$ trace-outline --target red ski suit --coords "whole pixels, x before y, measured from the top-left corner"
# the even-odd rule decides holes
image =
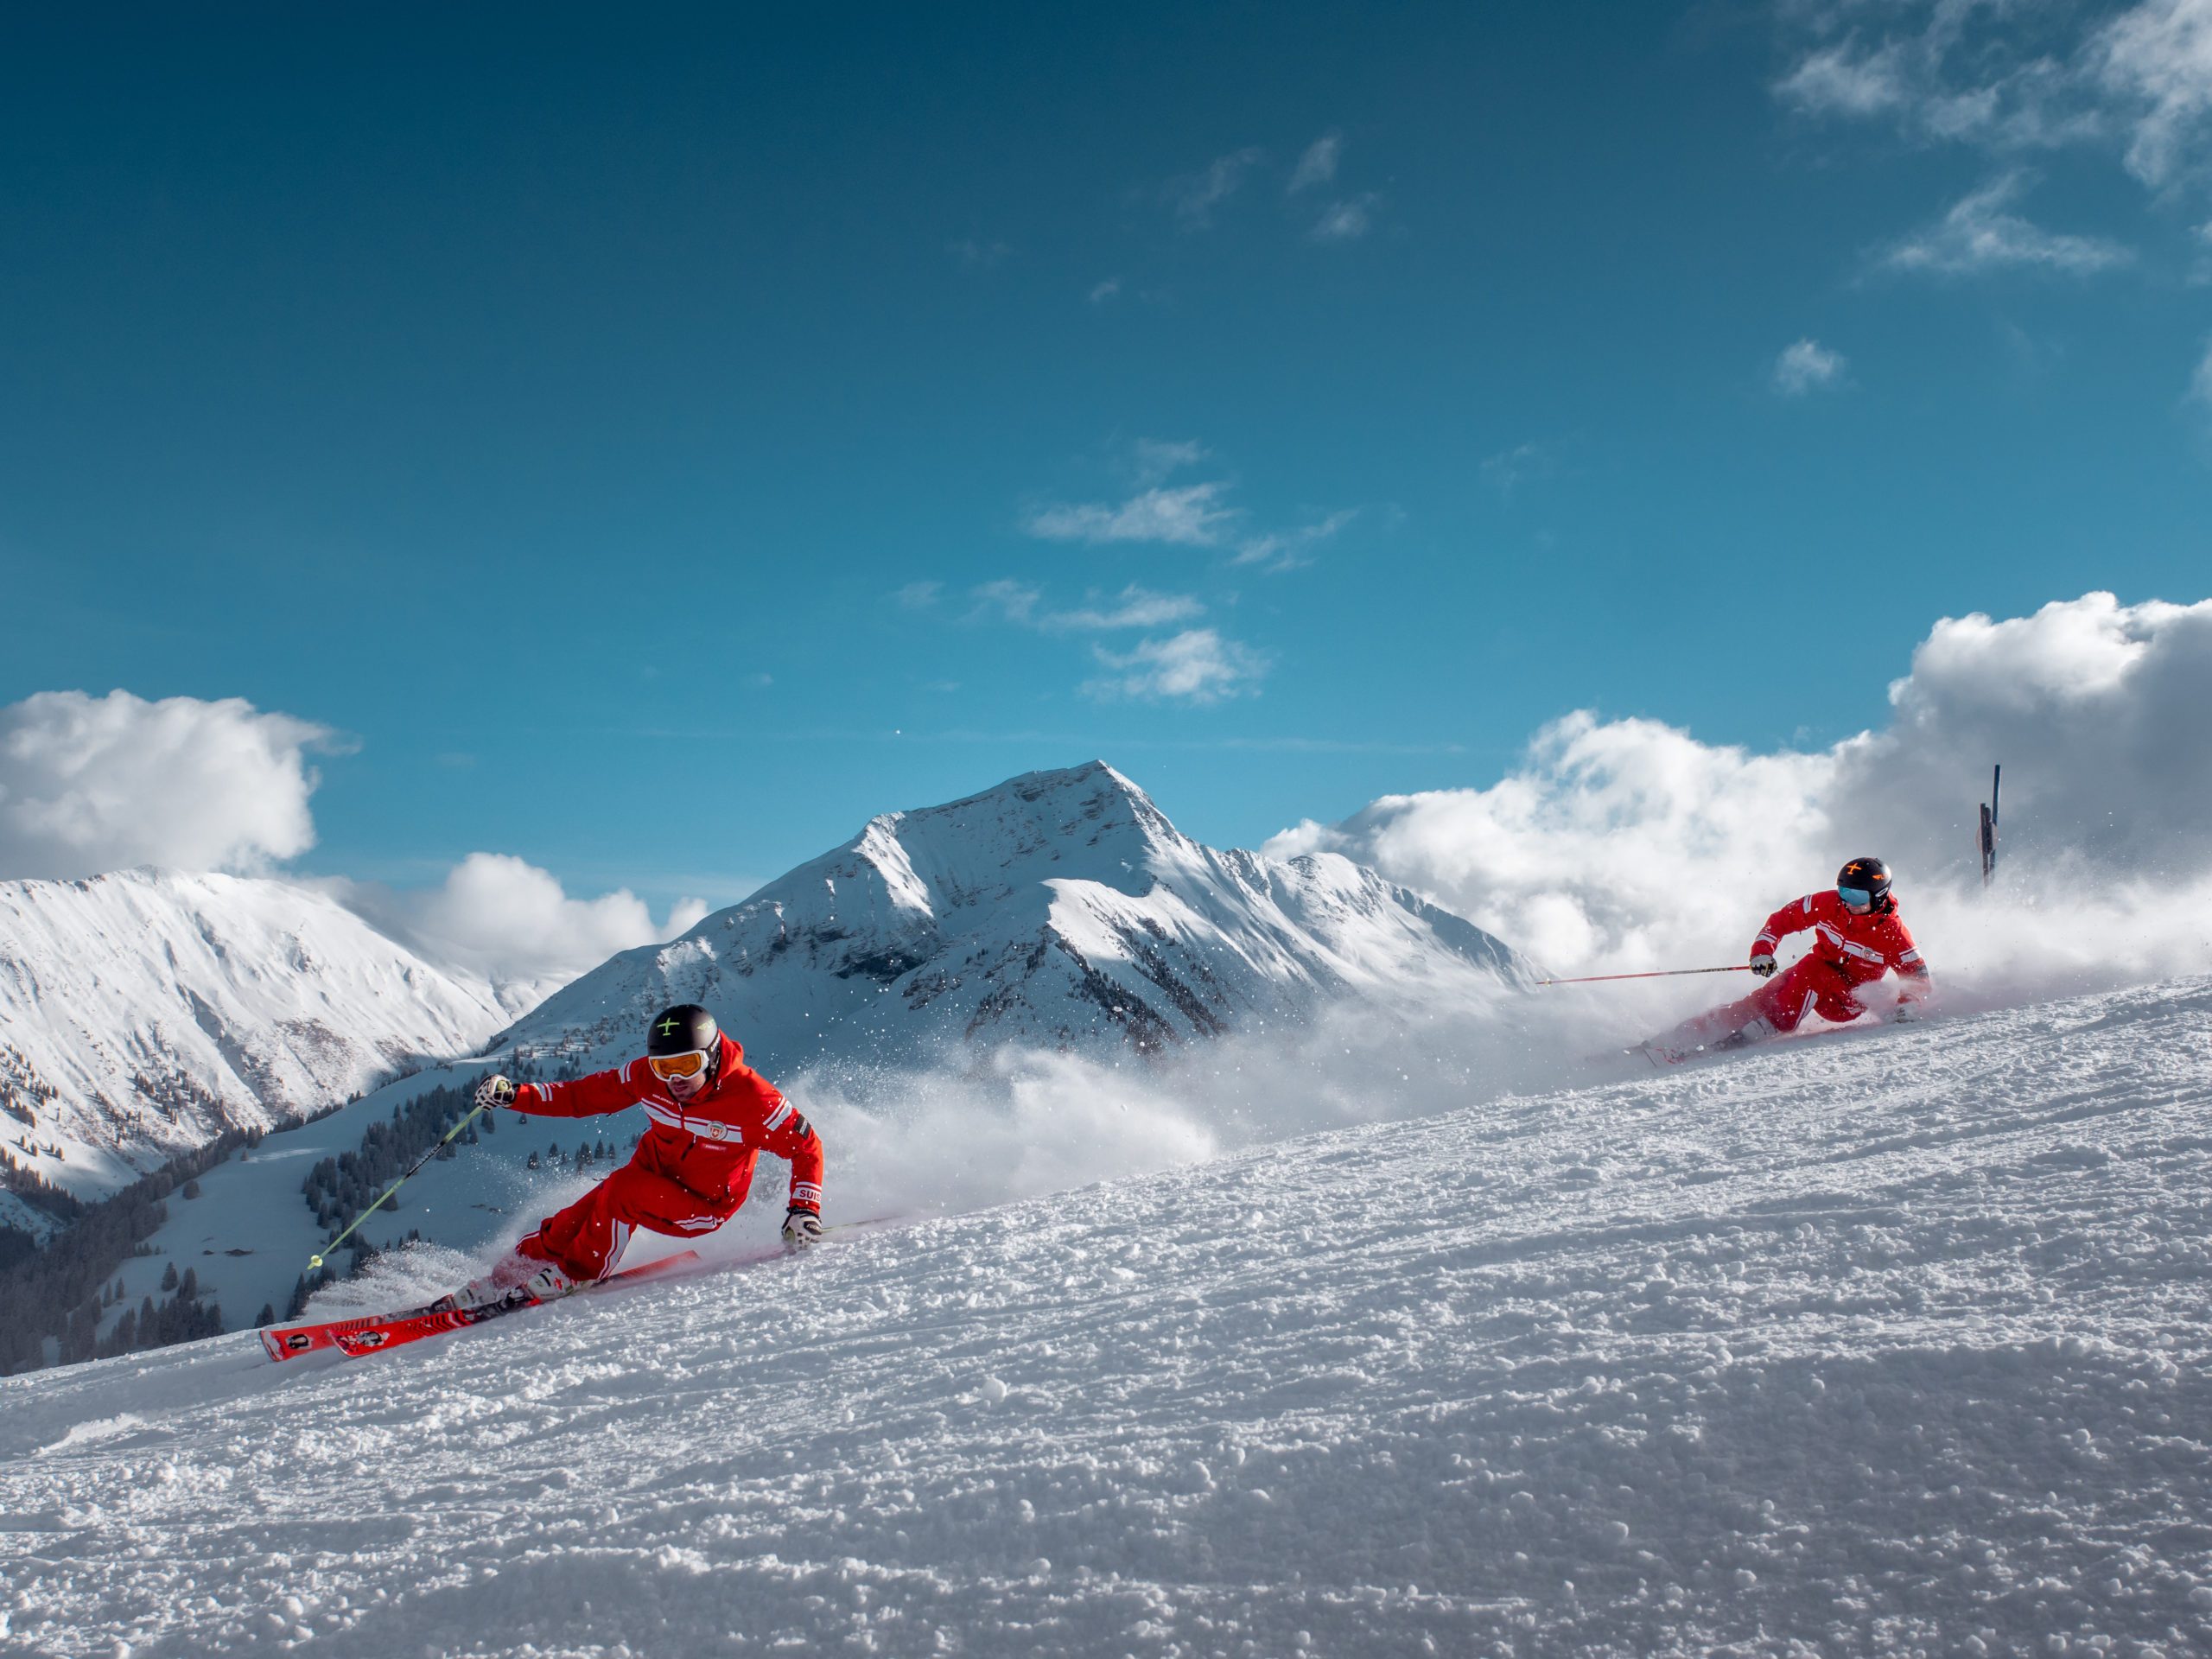
[[[678,1236],[711,1233],[740,1208],[747,1196],[760,1149],[764,1147],[791,1164],[791,1206],[819,1212],[823,1164],[822,1142],[805,1118],[768,1081],[743,1064],[741,1046],[725,1033],[720,1037],[720,1067],[713,1087],[679,1103],[642,1059],[571,1082],[518,1085],[512,1109],[553,1117],[581,1117],[611,1113],[643,1103],[652,1122],[630,1160],[576,1202],[544,1220],[516,1246],[518,1254],[553,1262],[579,1282],[602,1277],[617,1265],[634,1228]]]
[[[1680,1032],[1693,1043],[1705,1046],[1741,1031],[1760,1037],[1759,1021],[1775,1032],[1793,1031],[1810,1012],[1839,1024],[1853,1020],[1867,1012],[1854,995],[1857,988],[1880,979],[1892,969],[1907,982],[1900,1001],[1910,1002],[1927,994],[1929,971],[1892,900],[1885,907],[1865,913],[1853,913],[1833,889],[1793,901],[1771,915],[1751,946],[1751,957],[1772,956],[1780,939],[1811,928],[1816,935],[1810,953],[1750,995],[1688,1022]]]

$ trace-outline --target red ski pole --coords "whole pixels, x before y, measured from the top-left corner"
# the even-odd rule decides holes
[[[1658,977],[1732,972],[1751,970],[1748,963],[1719,967],[1646,972],[1541,980],[1534,982],[1538,985],[1554,985],[1598,982]]]

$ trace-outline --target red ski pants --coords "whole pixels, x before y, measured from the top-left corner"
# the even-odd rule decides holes
[[[675,1236],[696,1236],[715,1230],[743,1205],[749,1187],[750,1168],[746,1169],[727,1193],[709,1198],[633,1161],[620,1166],[576,1202],[545,1219],[515,1247],[520,1255],[553,1262],[578,1281],[595,1280],[614,1270],[635,1228]]]
[[[1749,995],[1687,1022],[1679,1031],[1694,1044],[1707,1046],[1762,1020],[1777,1033],[1792,1032],[1808,1014],[1817,1012],[1824,1020],[1846,1024],[1867,1012],[1853,993],[1853,988],[1834,968],[1816,957],[1808,956]]]

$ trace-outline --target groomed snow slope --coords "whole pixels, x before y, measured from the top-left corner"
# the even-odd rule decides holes
[[[1289,1142],[1261,1154],[864,1236],[796,1262],[576,1302],[359,1363],[265,1365],[248,1336],[0,1382],[0,1538],[8,1654],[175,1656],[312,1649],[327,1656],[872,1654],[2189,1653],[2212,1644],[2212,982],[2196,981],[1891,1031],[1832,1033],[1712,1065]]]

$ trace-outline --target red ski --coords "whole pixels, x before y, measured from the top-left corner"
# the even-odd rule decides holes
[[[303,1326],[267,1328],[258,1333],[272,1361],[334,1347],[353,1358],[547,1304],[543,1300],[489,1304],[466,1309],[422,1308]],[[777,1244],[734,1257],[703,1263],[699,1252],[690,1250],[616,1273],[566,1294],[576,1294],[690,1269],[715,1272],[759,1266],[804,1254]],[[824,1228],[823,1243],[837,1243],[852,1235],[905,1224],[915,1217],[892,1214]]]
[[[335,1347],[352,1357],[462,1326],[541,1303],[532,1302],[489,1304],[468,1309],[442,1309],[430,1306],[300,1326],[264,1328],[258,1334],[272,1362]],[[580,1289],[588,1290],[658,1275],[697,1263],[698,1252],[687,1250],[669,1257],[623,1270]]]

